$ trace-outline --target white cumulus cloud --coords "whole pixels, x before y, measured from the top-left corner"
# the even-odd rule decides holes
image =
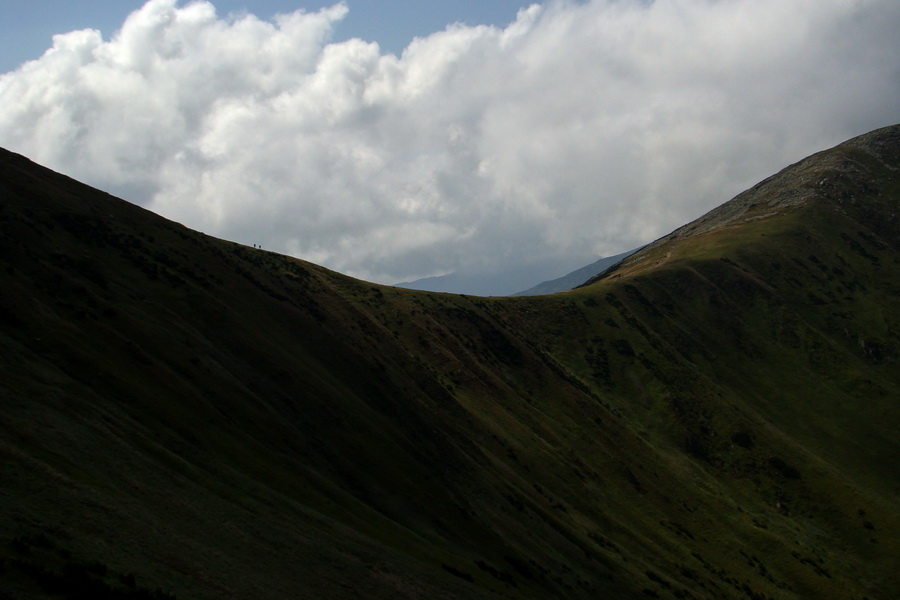
[[[482,271],[553,262],[575,266],[638,246],[679,226],[792,161],[866,130],[900,121],[900,3],[893,0],[623,0],[555,1],[523,8],[506,28],[456,25],[412,41],[400,56],[382,53],[376,43],[355,39],[332,44],[332,29],[352,8],[352,0],[313,12],[299,11],[266,21],[252,15],[220,16],[211,3],[150,0],[107,41],[93,29],[57,35],[46,54],[0,77],[0,145],[212,235],[282,251],[360,277],[388,283],[456,271]]]

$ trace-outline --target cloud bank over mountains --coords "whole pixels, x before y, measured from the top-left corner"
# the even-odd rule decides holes
[[[412,41],[400,56],[382,53],[376,43],[356,39],[330,44],[333,29],[352,7],[352,1],[263,20],[251,14],[222,16],[207,1],[181,5],[174,0],[149,0],[108,42],[94,29],[59,34],[46,54],[0,77],[0,145],[209,234],[294,255],[360,277],[386,283],[458,271],[491,270],[524,263],[554,261],[573,267],[644,244],[697,216],[788,163],[870,129],[900,121],[900,4],[894,0],[693,0],[550,2],[521,9],[506,28],[456,25]]]

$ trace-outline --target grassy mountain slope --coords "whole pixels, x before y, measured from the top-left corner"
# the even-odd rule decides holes
[[[0,592],[11,598],[52,597],[63,590],[90,591],[89,597],[243,598],[631,598],[891,598],[900,595],[896,566],[900,554],[898,453],[900,234],[898,223],[900,126],[871,133],[789,167],[714,212],[635,254],[600,280],[561,295],[519,298],[474,298],[370,285],[299,260],[207,237],[9,154],[0,154],[0,478]]]

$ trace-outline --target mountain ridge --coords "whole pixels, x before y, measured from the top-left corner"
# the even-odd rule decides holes
[[[202,235],[5,152],[0,157],[0,271],[5,279],[0,295],[0,474],[0,590],[12,597],[52,597],[58,589],[154,590],[177,597],[568,598],[618,597],[705,598],[896,597],[900,485],[895,474],[900,316],[897,309],[900,127],[893,125],[821,154],[829,164],[808,171],[818,178],[769,180],[771,189],[818,189],[818,200],[763,218],[770,208],[757,205],[706,230],[653,244],[586,286],[547,297],[477,298],[403,290],[355,280],[306,262]],[[857,170],[837,168],[850,156]]]
[[[827,150],[820,151],[785,168],[693,221],[678,228],[669,234],[641,248],[635,255],[624,261],[622,267],[641,261],[659,247],[678,240],[714,231],[743,220],[739,224],[778,216],[782,212],[808,205],[830,194],[839,193],[843,198],[852,200],[854,183],[853,176],[859,173],[860,166],[855,161],[854,154],[867,151],[876,152],[891,152],[886,158],[876,155],[880,164],[891,171],[897,168],[886,161],[898,159],[896,153],[889,150],[898,144],[897,126],[889,126],[858,136]],[[836,180],[823,177],[823,173],[830,170],[838,174]],[[786,177],[794,178],[795,182],[788,186],[783,185]],[[584,283],[586,285],[599,278],[601,274]],[[835,186],[845,186],[849,189],[835,190]],[[861,192],[869,191],[863,188]]]

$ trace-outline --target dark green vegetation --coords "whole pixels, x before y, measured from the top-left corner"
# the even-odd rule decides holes
[[[0,598],[79,597],[81,584],[113,597],[204,598],[899,598],[900,414],[900,126],[869,134],[792,166],[700,220],[637,253],[599,281],[565,294],[526,298],[475,298],[386,288],[351,279],[305,262],[201,235],[12,155],[0,156]]]

